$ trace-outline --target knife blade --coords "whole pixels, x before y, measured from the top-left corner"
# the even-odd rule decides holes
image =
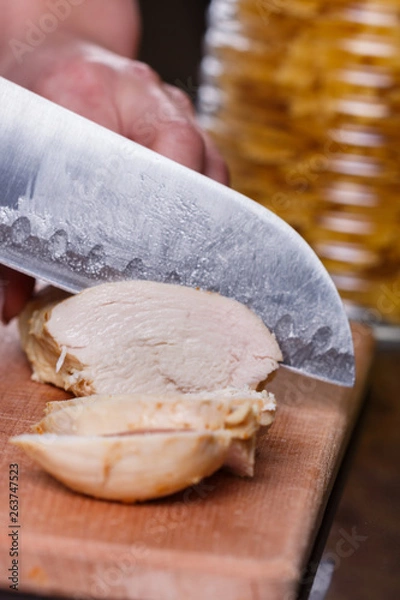
[[[136,278],[199,287],[234,298],[256,312],[276,335],[288,367],[320,379],[347,386],[354,382],[354,356],[350,328],[341,300],[327,272],[308,244],[286,223],[261,205],[230,189],[69,111],[0,77],[0,190],[0,262],[73,293],[102,282]]]

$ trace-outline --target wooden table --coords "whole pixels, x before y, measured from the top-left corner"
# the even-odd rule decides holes
[[[217,599],[244,600],[254,598],[270,600],[291,600],[295,598],[340,464],[359,412],[371,360],[373,344],[370,333],[362,327],[353,326],[357,360],[357,383],[353,391],[307,378],[281,368],[267,388],[276,392],[279,403],[278,416],[270,432],[259,436],[256,474],[253,480],[241,479],[221,471],[197,486],[167,499],[131,506],[99,501],[72,493],[43,472],[18,450],[7,443],[9,436],[27,430],[30,424],[40,419],[46,400],[66,397],[64,392],[30,381],[30,370],[22,354],[13,327],[1,330],[0,347],[0,407],[3,425],[0,438],[2,449],[0,522],[3,529],[0,547],[0,585],[6,588],[9,544],[6,533],[9,523],[8,494],[8,467],[12,462],[19,465],[20,552],[21,562],[18,576],[21,590],[34,592],[42,596],[60,594],[75,598],[101,598],[146,600]]]
[[[378,346],[370,377],[370,390],[359,425],[359,432],[351,459],[344,489],[322,557],[322,564],[330,565],[331,582],[325,600],[399,600],[400,593],[400,432],[400,344],[391,346]],[[353,531],[358,537],[353,540],[353,546],[342,542],[344,536],[351,535]]]

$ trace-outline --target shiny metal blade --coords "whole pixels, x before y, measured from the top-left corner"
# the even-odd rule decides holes
[[[348,322],[339,296],[330,278],[315,254],[297,233],[272,213],[244,196],[0,78],[0,190],[0,261],[72,292],[101,282],[137,278],[201,287],[238,300],[254,310],[275,334],[282,348],[286,365],[315,377],[344,385],[352,385],[354,376],[353,346]]]

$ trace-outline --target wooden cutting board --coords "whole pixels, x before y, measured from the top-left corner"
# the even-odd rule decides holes
[[[40,594],[66,595],[75,598],[101,598],[147,600],[210,600],[224,598],[231,600],[293,600],[319,526],[331,488],[363,398],[363,391],[373,352],[372,336],[367,329],[353,325],[357,364],[357,384],[352,390],[324,383],[281,369],[267,388],[275,392],[279,405],[276,421],[270,431],[259,436],[255,479],[242,479],[221,471],[198,485],[166,499],[139,505],[126,505],[96,500],[71,492],[46,474],[8,441],[9,436],[27,431],[32,423],[40,419],[47,401],[66,398],[67,394],[49,386],[31,382],[29,368],[19,346],[15,327],[0,328],[0,412],[1,416],[0,587],[8,590],[12,559],[9,555],[12,538],[8,533],[17,530],[19,589]],[[18,464],[18,531],[10,521],[9,490],[9,464]]]

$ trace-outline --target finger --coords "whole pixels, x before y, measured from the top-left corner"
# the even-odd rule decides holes
[[[192,114],[189,100],[183,107],[182,95],[179,94],[181,105],[176,104],[177,94],[173,93],[163,84],[147,79],[141,86],[133,79],[129,82],[125,82],[123,96],[120,102],[120,121],[122,125],[124,135],[137,142],[183,165],[200,172],[204,172],[205,146],[203,137],[195,123]]]
[[[204,174],[209,177],[225,185],[229,186],[230,182],[230,176],[228,166],[211,138],[207,134],[203,132],[203,136],[205,148]]]
[[[211,178],[225,185],[229,185],[229,172],[225,161],[212,140],[206,133],[202,131],[200,127],[195,120],[195,112],[194,105],[188,95],[183,90],[165,83],[164,88],[166,92],[182,114],[186,115],[194,124],[197,130],[202,137],[204,145],[204,149],[203,168],[201,172]]]
[[[2,289],[3,303],[3,307],[0,306],[2,322],[6,324],[20,313],[31,296],[33,291],[35,282],[32,278],[8,268],[9,267],[0,266],[0,285]]]
[[[115,78],[115,72],[106,66],[88,61],[79,56],[65,60],[60,68],[55,68],[44,74],[35,85],[33,91],[46,98],[78,114],[114,131],[119,130],[118,114],[111,99],[110,88],[112,89]]]
[[[169,96],[171,100],[175,105],[181,114],[194,119],[195,117],[195,110],[194,105],[188,94],[187,94],[181,89],[176,87],[169,84],[164,84],[163,86],[165,93]]]
[[[183,118],[177,118],[165,123],[161,124],[157,132],[156,138],[151,147],[157,152],[185,166],[201,173],[204,173],[205,159],[205,144],[202,136],[195,126],[189,121]]]

